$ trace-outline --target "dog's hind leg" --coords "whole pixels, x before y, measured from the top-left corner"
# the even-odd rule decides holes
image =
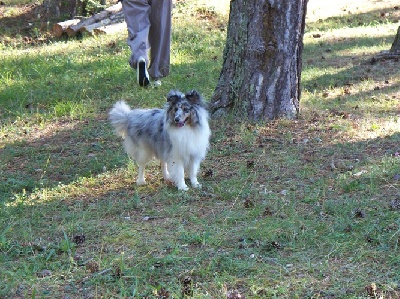
[[[198,182],[197,178],[197,174],[200,167],[200,162],[196,161],[191,161],[190,165],[189,166],[189,177],[193,188],[200,188],[203,186]]]
[[[136,151],[136,155],[135,159],[138,165],[138,175],[137,182],[136,180],[137,185],[142,185],[146,184],[145,175],[145,168],[147,164],[153,157],[153,155],[152,154],[145,151],[146,150]]]
[[[138,171],[138,175],[137,182],[136,180],[137,185],[144,185],[146,184],[145,175],[144,177],[145,173],[145,166],[146,164],[143,165],[139,164],[138,167],[139,167]]]

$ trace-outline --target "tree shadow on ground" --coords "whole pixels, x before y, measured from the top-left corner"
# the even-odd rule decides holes
[[[360,54],[356,55],[336,55],[340,51],[345,51],[359,45],[371,45],[379,43],[381,39],[380,37],[369,38],[367,37],[352,38],[351,42],[342,43],[338,41],[323,45],[305,45],[303,57],[303,75],[305,70],[315,68],[317,69],[321,67],[325,68],[340,69],[339,71],[332,73],[319,75],[312,79],[308,79],[303,77],[302,82],[305,89],[312,90],[316,90],[320,91],[332,87],[344,86],[350,83],[354,84],[369,79],[379,81],[389,80],[392,76],[396,76],[400,74],[399,61],[395,59],[380,61],[372,61],[373,55]],[[327,54],[327,48],[329,51]]]
[[[46,132],[44,136],[39,135],[29,141],[24,140],[11,143],[0,150],[2,165],[0,191],[3,199],[8,200],[12,199],[14,194],[30,193],[38,189],[52,188],[60,184],[68,184],[81,178],[94,176],[114,167],[120,166],[127,161],[119,140],[112,141],[107,139],[111,134],[111,130],[104,117],[92,120],[69,122],[58,122],[51,124],[51,132]]]

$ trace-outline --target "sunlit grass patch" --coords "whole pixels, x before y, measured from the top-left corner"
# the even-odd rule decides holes
[[[360,27],[372,25],[379,25],[388,22],[398,21],[397,20],[399,13],[397,8],[398,3],[394,0],[386,1],[377,8],[372,1],[364,1],[360,0],[350,1],[340,0],[333,3],[327,3],[322,7],[319,3],[312,1],[308,4],[307,23],[310,28],[318,27],[322,31],[338,28],[353,27]]]

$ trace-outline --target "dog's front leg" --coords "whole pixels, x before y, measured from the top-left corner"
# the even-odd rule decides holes
[[[176,185],[179,191],[180,190],[187,191],[188,189],[188,187],[185,182],[184,177],[184,168],[183,164],[179,163],[175,163],[174,168],[174,180]]]
[[[197,178],[197,174],[200,166],[200,162],[196,161],[192,161],[189,167],[189,176],[191,183],[192,187],[195,188],[200,188],[203,186],[198,182]]]

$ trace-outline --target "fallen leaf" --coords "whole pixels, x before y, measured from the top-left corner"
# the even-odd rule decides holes
[[[73,239],[75,244],[81,244],[85,242],[85,238],[86,238],[84,234],[80,234],[82,235],[75,235]]]
[[[354,216],[358,218],[365,218],[366,216],[366,212],[364,210],[360,209],[356,209],[354,213]]]
[[[400,199],[394,199],[396,200],[392,200],[390,204],[390,209],[393,210],[400,210]]]
[[[37,276],[41,278],[48,277],[52,276],[52,272],[49,270],[46,269],[42,271],[38,273],[37,272]]]
[[[365,287],[365,289],[367,293],[368,297],[377,298],[377,287],[375,283],[371,283],[371,284]]]
[[[244,202],[244,206],[245,208],[249,208],[254,207],[254,204],[252,200],[248,199],[247,198]]]
[[[227,295],[227,299],[244,299],[247,298],[243,295],[238,292],[240,291],[232,290],[230,291],[228,291]]]

